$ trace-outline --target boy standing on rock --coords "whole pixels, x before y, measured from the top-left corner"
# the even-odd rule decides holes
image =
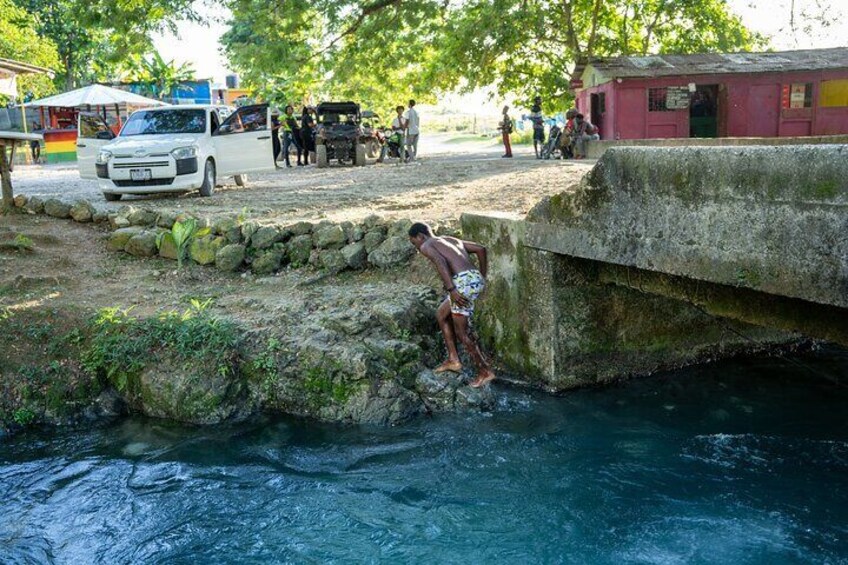
[[[480,387],[492,381],[496,377],[470,330],[470,318],[474,309],[474,303],[485,288],[485,277],[487,270],[487,254],[485,246],[451,237],[435,237],[429,225],[422,223],[414,223],[409,230],[410,242],[433,263],[441,278],[448,296],[437,310],[437,319],[445,340],[448,356],[447,360],[434,369],[434,373],[447,372],[459,372],[462,368],[456,345],[457,336],[478,368],[477,378],[471,382],[471,386]],[[480,268],[478,270],[471,261],[469,253],[477,255]]]

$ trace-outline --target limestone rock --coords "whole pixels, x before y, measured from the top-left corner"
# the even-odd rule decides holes
[[[415,252],[414,246],[409,242],[408,237],[392,236],[386,239],[379,247],[369,254],[368,259],[370,263],[380,268],[390,268],[405,264]]]
[[[250,243],[253,236],[260,227],[257,223],[253,222],[244,222],[241,227],[242,236],[246,242]]]
[[[125,228],[120,228],[111,233],[107,242],[107,249],[110,251],[124,251],[129,241],[132,237],[142,232],[141,228],[135,227],[129,227]]]
[[[262,226],[251,237],[251,246],[260,249],[265,249],[282,240],[282,236],[279,230],[276,226]]]
[[[19,194],[14,196],[14,206],[18,208],[23,208],[27,203],[28,199],[27,195]]]
[[[363,224],[366,230],[369,231],[376,227],[383,225],[383,220],[381,217],[372,214],[367,217],[363,220]]]
[[[337,250],[323,250],[319,252],[319,258],[321,267],[329,271],[336,272],[340,271],[347,267],[347,263],[345,258],[341,251]]]
[[[44,212],[44,203],[42,199],[36,196],[29,198],[24,207],[27,213],[34,214],[40,214]]]
[[[355,242],[357,243],[352,243],[342,248],[341,253],[347,266],[352,269],[361,269],[366,267],[367,263],[367,254],[365,244],[361,242]]]
[[[156,225],[158,217],[157,213],[151,210],[141,209],[133,209],[126,217],[130,224],[135,226],[152,227]]]
[[[428,369],[419,373],[416,379],[415,387],[428,409],[434,412],[458,411],[465,409],[488,410],[495,406],[495,397],[490,387],[474,388],[467,385],[467,381],[470,377],[460,373],[445,372],[437,375]]]
[[[371,230],[365,234],[363,239],[367,253],[370,253],[379,247],[381,243],[385,240],[385,234],[380,230]]]
[[[316,229],[313,235],[314,246],[319,249],[341,249],[348,240],[343,229],[340,225],[328,225]]]
[[[283,254],[278,250],[272,249],[265,251],[259,252],[253,260],[251,268],[254,274],[261,275],[271,274],[279,270],[282,264]]]
[[[305,265],[308,263],[313,244],[311,235],[301,235],[293,237],[288,244],[288,255],[289,261],[293,267],[300,267]]]
[[[114,230],[124,228],[130,227],[130,222],[127,218],[118,214],[109,214],[108,219],[110,226],[110,228]]]
[[[380,383],[374,392],[367,394],[361,394],[351,399],[348,406],[352,420],[358,423],[377,425],[396,425],[409,420],[422,412],[422,403],[416,394],[393,380],[387,380]]]
[[[48,216],[64,219],[69,218],[70,216],[71,205],[54,198],[50,198],[44,202],[44,211]]]
[[[189,246],[189,256],[195,262],[201,265],[209,265],[215,262],[217,253],[224,245],[224,238],[211,235],[207,235],[199,238],[193,238]]]
[[[233,244],[242,243],[242,236],[241,223],[236,219],[227,219],[218,223],[216,227],[216,233],[224,237],[228,243]]]
[[[231,272],[239,269],[243,263],[246,255],[246,246],[239,244],[230,244],[224,246],[216,253],[215,262],[217,268],[223,271]]]
[[[400,237],[408,237],[408,232],[413,224],[412,220],[406,219],[401,219],[393,223],[389,229],[388,233],[389,237],[395,236]]]
[[[156,244],[156,233],[148,231],[141,231],[131,237],[127,242],[124,250],[130,254],[139,257],[151,257],[157,254],[158,250]]]
[[[93,223],[98,224],[102,224],[108,222],[109,220],[108,214],[105,212],[96,210],[92,217]]]
[[[170,231],[162,233],[159,239],[159,256],[163,258],[174,260],[178,260],[178,250],[172,235]]]
[[[94,207],[86,200],[79,200],[70,208],[70,215],[75,221],[83,223],[87,222],[91,222],[96,211]]]
[[[160,212],[157,218],[156,222],[156,226],[162,228],[170,230],[173,226],[177,219],[178,214],[172,211],[166,211]]]
[[[313,230],[313,224],[309,222],[302,221],[286,227],[286,229],[290,231],[295,236],[311,234]]]

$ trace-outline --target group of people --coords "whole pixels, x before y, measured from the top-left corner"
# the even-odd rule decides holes
[[[315,133],[317,113],[314,107],[304,106],[299,117],[295,115],[295,111],[293,105],[287,105],[281,120],[278,125],[279,136],[273,136],[275,161],[278,159],[281,151],[287,167],[291,169],[290,150],[293,145],[296,149],[297,161],[297,166],[307,166],[310,162],[310,153],[314,154],[316,150]]]
[[[559,139],[559,148],[561,152],[562,158],[572,157],[576,159],[585,158],[587,142],[600,139],[599,129],[575,109],[571,109],[566,112],[566,122]],[[534,150],[537,160],[542,158],[542,151],[546,142],[545,119],[541,109],[542,97],[535,97],[530,113],[526,118],[530,120],[533,130],[533,140]],[[498,127],[501,132],[505,151],[503,158],[513,158],[510,136],[513,132],[515,127],[515,122],[509,114],[509,106],[503,106],[502,119]]]
[[[391,126],[391,135],[400,141],[405,135],[405,161],[414,161],[417,156],[418,143],[420,132],[420,119],[417,111],[415,108],[415,100],[408,100],[408,110],[401,105],[395,106],[396,116],[392,121]],[[378,161],[382,162],[387,154],[388,148],[388,144],[384,144]],[[398,156],[400,157],[400,147]]]

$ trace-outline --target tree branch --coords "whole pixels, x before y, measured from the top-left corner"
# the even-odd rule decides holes
[[[400,5],[402,0],[379,0],[371,4],[363,7],[360,13],[354,22],[346,29],[328,43],[325,47],[314,54],[311,58],[315,58],[328,52],[340,41],[346,37],[355,34],[369,16],[376,14],[387,8]]]

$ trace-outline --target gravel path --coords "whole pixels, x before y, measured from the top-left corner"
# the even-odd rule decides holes
[[[334,221],[355,220],[374,214],[390,217],[410,217],[431,220],[447,220],[457,218],[461,212],[490,210],[525,213],[544,196],[560,192],[580,179],[593,163],[568,161],[539,161],[534,158],[531,149],[519,148],[515,159],[500,159],[500,147],[490,142],[449,143],[445,136],[433,136],[422,141],[419,161],[409,164],[370,164],[364,168],[334,167],[319,170],[313,166],[279,170],[272,173],[250,176],[247,187],[239,188],[229,179],[209,198],[202,198],[196,193],[177,196],[126,197],[119,203],[106,203],[95,182],[80,179],[75,165],[18,167],[13,175],[15,193],[45,198],[56,197],[69,201],[84,198],[101,208],[116,209],[126,202],[147,207],[188,211],[213,218],[243,214],[249,217],[283,222],[326,218]]]

